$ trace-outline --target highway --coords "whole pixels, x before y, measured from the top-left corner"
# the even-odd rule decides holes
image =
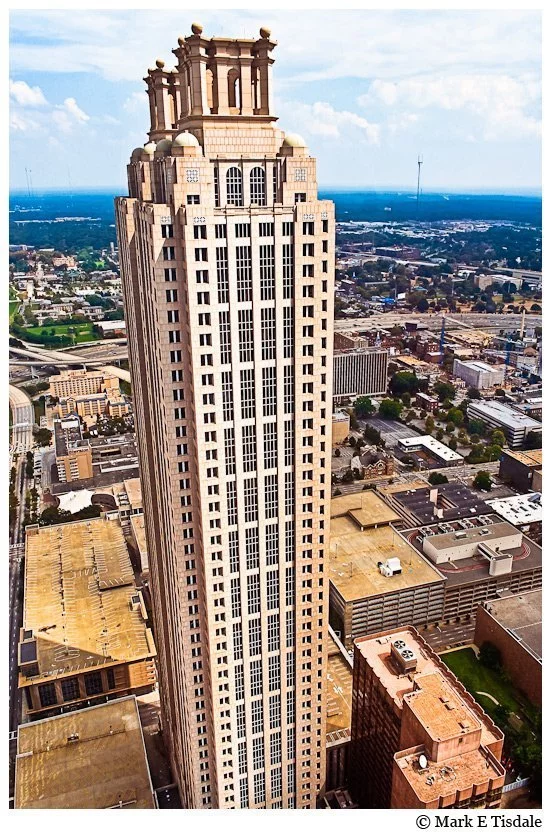
[[[398,312],[377,313],[371,316],[359,318],[335,319],[334,324],[334,331],[344,333],[364,329],[373,330],[390,328],[397,325],[403,326],[406,321],[416,321],[426,325],[430,331],[440,331],[443,316],[439,313],[421,313],[404,311]],[[446,313],[446,330],[449,331],[461,328],[461,323],[468,324],[474,328],[484,330],[516,328],[520,327],[522,318],[521,314],[492,314],[470,313]],[[528,326],[542,326],[542,315],[526,315],[525,324]]]

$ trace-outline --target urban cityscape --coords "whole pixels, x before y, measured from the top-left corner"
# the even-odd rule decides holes
[[[165,44],[170,62],[143,54],[142,106],[133,116],[147,140],[126,150],[126,187],[97,193],[40,190],[29,162],[23,187],[10,192],[9,299],[9,809],[287,809],[540,810],[542,802],[542,237],[541,197],[437,196],[424,184],[430,160],[412,150],[412,190],[332,191],[309,138],[278,122],[278,40],[267,25],[249,36],[219,35],[183,19],[184,34]]]

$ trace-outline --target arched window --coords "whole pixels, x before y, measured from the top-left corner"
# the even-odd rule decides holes
[[[250,173],[250,202],[262,206],[266,206],[266,182],[265,171],[260,167],[254,167]]]
[[[239,168],[235,167],[228,168],[226,175],[226,188],[227,204],[230,205],[243,206],[243,187],[242,174]]]
[[[231,69],[228,73],[227,80],[228,78],[228,104],[230,108],[240,109],[241,104],[240,97],[240,80],[239,71],[236,69]]]

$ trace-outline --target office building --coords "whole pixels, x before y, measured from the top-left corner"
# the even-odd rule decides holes
[[[476,625],[474,641],[479,648],[487,641],[499,650],[502,666],[513,682],[534,704],[541,707],[542,701],[542,593],[541,589],[488,601],[479,606],[476,613]]]
[[[129,696],[108,703],[20,725],[18,730],[15,784],[15,809],[157,809],[156,797],[152,786],[136,698]]]
[[[527,494],[517,495],[499,499],[489,500],[488,503],[492,510],[503,519],[514,526],[521,526],[524,530],[542,525],[543,515],[542,495],[539,491]]]
[[[404,522],[395,521],[394,525],[401,528],[406,524],[413,526],[440,521],[444,522],[492,513],[492,509],[482,498],[480,494],[459,481],[453,481],[436,486],[428,486],[422,479],[413,482],[392,484],[387,486],[378,486],[378,492],[389,505],[404,518]]]
[[[367,491],[334,498],[331,503],[330,553],[327,569],[330,581],[330,624],[347,650],[351,649],[356,638],[386,629],[411,623],[419,626],[441,620],[443,612],[444,592],[444,577],[402,537],[396,532],[391,523],[400,518],[374,491]]]
[[[530,490],[541,491],[542,479],[542,449],[519,451],[503,449],[500,459],[499,476],[503,481],[524,492]]]
[[[119,393],[119,379],[101,370],[87,371],[83,369],[65,370],[56,375],[49,378],[49,392],[51,396],[60,399],[71,397],[88,395],[106,391]]]
[[[369,349],[354,352],[335,352],[333,359],[333,396],[336,400],[358,396],[385,395],[387,387],[388,350]]]
[[[116,213],[142,483],[144,513],[164,724],[173,770],[185,808],[314,808],[325,779],[325,641],[327,614],[327,579],[323,570],[329,520],[333,347],[334,206],[317,198],[316,164],[302,139],[277,127],[272,104],[271,72],[275,43],[263,27],[258,40],[206,38],[196,23],[190,36],[178,39],[174,71],[159,61],[146,77],[151,118],[148,143],[133,151],[128,169],[129,196],[116,199]]]
[[[415,457],[420,467],[425,468],[442,467],[447,467],[462,464],[464,458],[446,445],[430,435],[423,435],[404,438],[399,438],[397,444],[398,450],[408,455]]]
[[[377,636],[358,639],[354,647],[354,663],[351,740],[348,779],[351,795],[362,808],[498,808],[506,773],[500,762],[504,738],[502,733],[413,627],[386,630]]]
[[[141,593],[136,587],[126,544],[118,520],[100,518],[46,527],[28,526],[26,532],[25,567],[25,598],[19,648],[19,686],[24,692],[26,712],[33,718],[53,715],[132,693],[152,691],[156,680],[154,659],[156,651]]]
[[[60,420],[54,420],[54,437],[55,459],[59,482],[68,483],[93,477],[92,458],[92,452],[90,442],[83,439],[80,424],[78,418],[67,418]]]
[[[495,400],[487,401],[474,400],[469,402],[467,413],[468,419],[477,419],[483,421],[489,428],[503,430],[510,447],[514,449],[521,447],[530,431],[541,432],[542,424],[538,421],[516,411],[509,406]]]
[[[467,361],[463,361],[455,359],[453,365],[453,376],[462,379],[468,387],[479,390],[488,389],[503,384],[505,376],[505,366],[493,366],[479,360]]]

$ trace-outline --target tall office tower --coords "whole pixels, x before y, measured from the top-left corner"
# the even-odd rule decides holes
[[[334,204],[317,199],[316,166],[301,138],[276,128],[271,96],[272,39],[264,28],[258,40],[206,38],[196,23],[190,36],[179,40],[176,69],[167,70],[161,60],[146,76],[152,124],[147,145],[133,151],[128,169],[129,197],[117,198],[116,209],[139,448],[164,723],[175,774],[186,807],[313,808],[324,783],[325,735],[323,696],[326,668],[324,637],[327,624],[327,584],[323,561],[329,532],[334,244]]]

